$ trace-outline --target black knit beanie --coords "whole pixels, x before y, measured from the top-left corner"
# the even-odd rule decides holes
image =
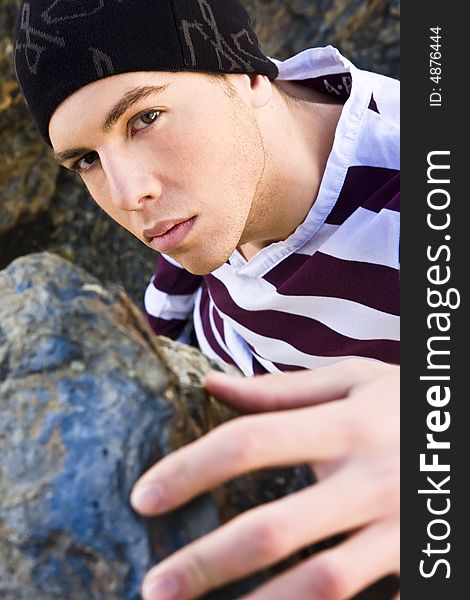
[[[277,66],[261,52],[247,12],[236,0],[24,0],[17,17],[14,60],[17,78],[26,102],[43,138],[51,145],[48,132],[50,118],[59,104],[75,91],[96,80],[121,73],[143,71],[190,71],[224,73],[255,73],[267,75],[272,81],[278,74]]]

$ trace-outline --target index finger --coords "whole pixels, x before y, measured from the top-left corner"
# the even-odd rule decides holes
[[[145,473],[135,486],[131,498],[131,503],[140,513],[149,515],[171,510],[199,494],[241,474],[256,469],[300,464],[339,458],[347,452],[352,442],[353,423],[350,406],[341,400],[317,407],[310,407],[258,415],[239,417],[220,426],[196,441],[168,455]]]

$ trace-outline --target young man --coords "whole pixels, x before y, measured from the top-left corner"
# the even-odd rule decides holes
[[[179,338],[192,312],[199,345],[208,354],[238,365],[245,374],[273,373],[241,380],[214,374],[208,377],[207,388],[221,399],[246,412],[266,412],[236,419],[161,461],[137,482],[131,502],[142,515],[170,510],[199,493],[247,470],[310,461],[320,481],[310,488],[248,513],[174,554],[155,568],[143,584],[144,599],[192,598],[276,562],[308,544],[342,532],[353,532],[340,545],[317,555],[250,594],[250,600],[326,598],[346,599],[384,575],[398,572],[399,499],[398,350],[398,82],[358,70],[333,48],[311,49],[283,63],[267,59],[261,52],[246,13],[235,0],[75,0],[37,0],[21,4],[15,48],[16,73],[33,117],[60,164],[79,172],[94,199],[110,216],[162,256],[146,295],[146,308],[155,331]]]

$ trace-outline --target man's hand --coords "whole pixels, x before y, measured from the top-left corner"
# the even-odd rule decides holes
[[[179,550],[150,571],[143,584],[144,600],[195,599],[210,590],[279,562],[301,548],[340,533],[351,533],[346,539],[334,547],[316,554],[276,577],[247,596],[242,600],[318,600],[345,600],[384,576],[399,572],[399,367],[363,360],[346,360],[318,370],[244,378],[231,377],[218,373],[209,374],[205,387],[216,397],[241,411],[261,413],[242,416],[222,425],[196,441],[166,457],[144,474],[134,488],[131,503],[142,515],[154,515],[171,510],[197,495],[241,474],[255,469],[310,463],[320,481],[312,486],[241,514],[211,533]]]

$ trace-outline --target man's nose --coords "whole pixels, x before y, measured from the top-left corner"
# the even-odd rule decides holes
[[[115,207],[127,211],[135,211],[142,210],[149,200],[157,200],[161,194],[161,185],[157,172],[149,168],[149,160],[144,164],[127,156],[114,156],[102,159],[102,166],[106,174],[111,200]]]

